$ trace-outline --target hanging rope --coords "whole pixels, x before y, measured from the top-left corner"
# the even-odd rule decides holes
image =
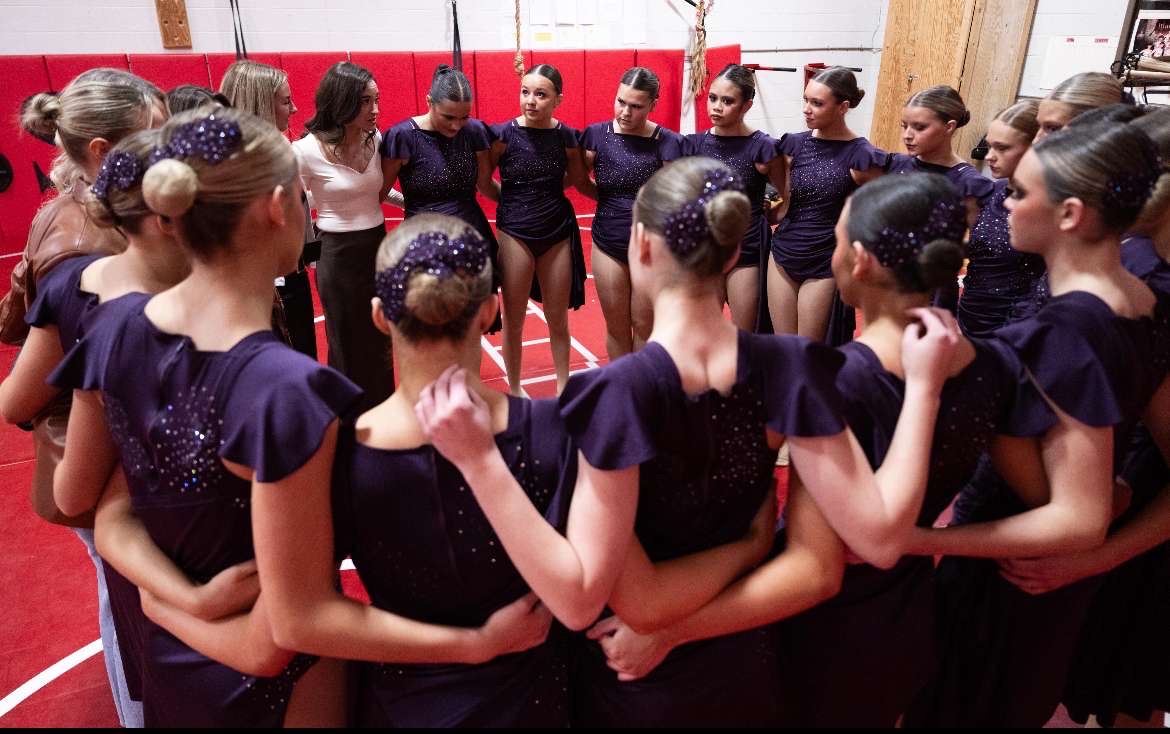
[[[458,20],[457,5],[457,0],[451,0],[451,4],[453,23],[453,47],[452,66],[456,69],[462,71],[462,57],[461,40]]]
[[[239,0],[229,0],[229,4],[232,12],[233,30],[235,43],[236,60],[246,59],[248,55],[245,42],[241,16],[239,6]]]
[[[695,44],[691,55],[690,72],[690,95],[692,99],[701,95],[705,87],[708,73],[706,62],[707,41],[706,37],[705,20],[707,15],[713,7],[714,0],[698,0],[694,3],[696,8],[695,37]]]
[[[521,49],[521,19],[520,0],[514,0],[515,37],[516,49],[514,60],[514,67],[518,76],[522,77],[525,70],[524,56]]]

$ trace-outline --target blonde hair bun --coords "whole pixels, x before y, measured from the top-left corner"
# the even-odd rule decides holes
[[[147,170],[143,180],[143,197],[152,211],[171,218],[180,217],[189,211],[194,204],[198,190],[198,177],[194,169],[185,162],[173,159],[164,159],[153,165]]]

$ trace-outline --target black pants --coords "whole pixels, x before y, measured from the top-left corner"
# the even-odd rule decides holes
[[[325,315],[329,365],[343,373],[365,391],[362,407],[367,409],[385,400],[393,391],[394,385],[390,338],[376,329],[371,320],[371,300],[374,296],[375,255],[386,230],[383,223],[371,229],[341,233],[321,232],[322,254],[317,266],[317,284]]]
[[[284,276],[284,285],[278,285],[277,289],[284,311],[285,323],[291,346],[298,351],[317,360],[317,348],[311,290],[307,271],[301,270]]]

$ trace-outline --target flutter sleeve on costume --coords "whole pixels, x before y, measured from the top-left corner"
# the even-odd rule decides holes
[[[572,376],[560,398],[561,415],[570,435],[591,466],[604,470],[616,470],[643,463],[658,454],[655,438],[662,411],[659,388],[653,373],[646,369],[641,353],[617,360],[608,366]]]
[[[48,377],[48,383],[62,389],[89,390],[101,389],[110,355],[122,336],[127,320],[140,314],[151,296],[147,294],[131,293],[99,305],[86,316],[82,335],[66,353],[62,361]]]
[[[843,416],[844,402],[836,384],[838,374],[845,362],[845,356],[836,350],[803,337],[789,336],[759,335],[753,337],[752,368],[764,376],[764,397],[768,429],[780,434],[803,437],[816,437],[836,435],[846,428]]]
[[[382,138],[379,150],[381,157],[384,159],[410,161],[414,154],[414,140],[413,129],[409,120],[399,123],[387,129]]]
[[[856,142],[851,151],[849,162],[849,169],[859,171],[866,171],[872,168],[878,168],[882,170],[889,170],[893,155],[873,145],[867,140],[863,138]]]
[[[219,452],[223,458],[252,468],[260,482],[278,482],[301,468],[317,451],[329,426],[337,419],[349,416],[361,395],[361,390],[339,373],[281,345],[271,344],[241,369],[224,412],[224,442]]]

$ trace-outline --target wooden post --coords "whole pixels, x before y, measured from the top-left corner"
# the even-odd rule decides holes
[[[192,45],[185,0],[155,0],[163,47],[169,49],[191,49]]]

